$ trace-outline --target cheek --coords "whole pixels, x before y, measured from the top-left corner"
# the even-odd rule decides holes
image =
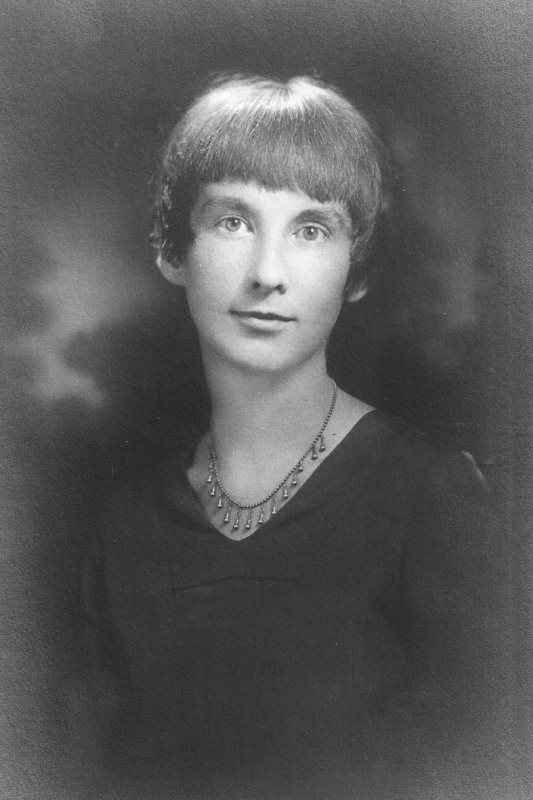
[[[229,248],[218,240],[213,241],[210,237],[199,237],[195,244],[194,250],[189,261],[190,282],[191,286],[206,287],[215,287],[215,290],[223,291],[226,286],[237,276],[243,257],[241,253]]]
[[[187,288],[190,296],[201,295],[207,292],[216,291],[216,287],[219,282],[218,273],[219,271],[213,267],[214,263],[213,255],[208,248],[195,245],[194,251],[189,258],[187,265]]]
[[[208,326],[220,313],[225,313],[230,305],[237,290],[234,284],[233,278],[235,271],[224,256],[219,254],[214,254],[210,248],[203,247],[195,250],[194,257],[189,259],[186,267],[187,271],[186,291],[189,308],[194,321],[202,327]]]
[[[337,317],[343,302],[345,289],[349,271],[349,264],[347,259],[341,258],[336,262],[330,263],[327,271],[322,273],[322,278],[317,284],[316,291],[317,305],[322,307],[325,314],[329,311],[329,316],[333,315]]]
[[[327,328],[332,328],[338,318],[342,305],[342,291],[337,291],[323,302],[321,309],[321,317],[323,321],[323,326]]]

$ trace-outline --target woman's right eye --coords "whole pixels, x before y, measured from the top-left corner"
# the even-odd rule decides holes
[[[245,230],[245,223],[241,218],[237,217],[230,217],[232,216],[221,219],[217,224],[220,228],[221,227],[230,233],[238,233]]]

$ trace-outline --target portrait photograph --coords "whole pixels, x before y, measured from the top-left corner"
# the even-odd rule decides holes
[[[525,800],[533,799],[532,762],[532,310],[532,9],[524,0],[191,0],[6,0],[0,9],[2,362],[0,461],[0,799],[15,800]]]

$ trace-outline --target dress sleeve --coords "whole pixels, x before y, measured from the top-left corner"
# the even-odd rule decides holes
[[[86,557],[81,574],[81,583],[82,612],[88,665],[98,680],[104,680],[109,684],[115,683],[127,674],[127,663],[115,632],[108,603],[103,549],[99,543],[94,543]]]
[[[90,759],[100,760],[124,707],[127,694],[127,664],[114,631],[107,603],[103,549],[99,542],[92,542],[84,557],[80,574],[79,630],[80,634],[78,668],[70,680],[67,691],[67,703],[68,725],[72,742],[76,742],[77,750]]]
[[[444,797],[463,797],[493,800],[501,797],[507,725],[506,692],[510,684],[509,609],[509,555],[496,514],[492,507],[487,487],[472,458],[464,454],[440,454],[425,472],[416,489],[412,524],[406,539],[403,557],[403,594],[406,600],[406,631],[414,677],[412,687],[388,700],[388,712],[394,716],[396,743],[401,740],[400,754],[409,751],[408,760],[432,781]]]

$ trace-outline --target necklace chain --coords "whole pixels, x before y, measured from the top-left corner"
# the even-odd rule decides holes
[[[232,529],[236,531],[240,529],[242,517],[246,517],[244,528],[250,531],[253,521],[254,510],[260,509],[256,524],[261,526],[266,520],[268,503],[271,517],[277,513],[277,495],[281,491],[281,501],[287,500],[289,496],[289,491],[298,485],[297,475],[304,471],[304,460],[311,454],[311,460],[318,460],[318,454],[324,452],[326,448],[324,433],[333,413],[337,397],[337,385],[333,380],[333,396],[328,412],[320,429],[308,447],[296,463],[269,494],[259,501],[242,503],[236,500],[228,491],[221,480],[218,468],[216,450],[212,434],[209,447],[209,460],[208,475],[206,481],[211,487],[209,491],[210,496],[217,499],[217,509],[224,512],[223,525],[232,523]],[[232,520],[234,509],[236,514]]]

